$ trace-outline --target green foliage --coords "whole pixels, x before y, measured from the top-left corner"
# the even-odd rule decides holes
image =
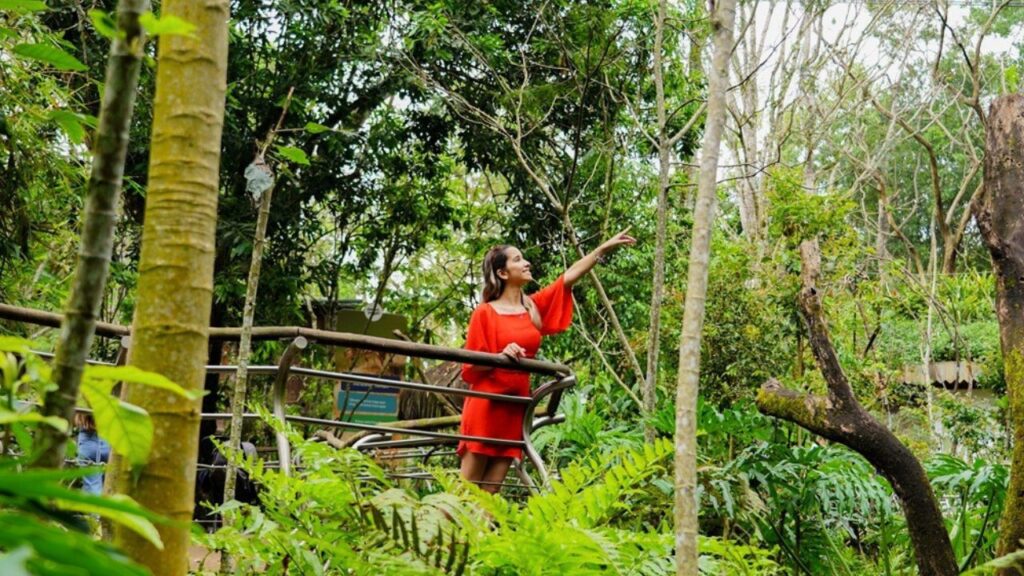
[[[21,12],[25,12],[42,11],[48,8],[43,0],[0,0],[0,11]]]
[[[772,237],[784,239],[790,247],[797,247],[803,240],[817,238],[824,240],[847,233],[847,219],[854,206],[850,199],[838,194],[828,193],[817,194],[804,188],[803,176],[800,170],[779,168],[769,173],[767,196],[770,208],[768,219],[768,230]]]
[[[745,242],[714,242],[714,257],[710,263],[707,310],[702,341],[701,368],[701,394],[711,402],[724,404],[743,398],[752,398],[758,386],[770,377],[777,377],[790,372],[796,342],[795,331],[802,329],[795,315],[795,289],[788,278],[775,276],[767,271],[756,272],[756,247]],[[682,299],[666,306],[666,314],[682,317]]]
[[[775,551],[740,544],[718,538],[702,537],[699,542],[700,560],[700,570],[702,574],[730,576],[771,576],[784,574],[783,568],[772,559]]]
[[[155,37],[160,36],[177,35],[192,36],[195,29],[194,25],[182,19],[172,15],[167,15],[157,16],[151,12],[146,12],[141,15],[139,19],[140,24],[145,28],[148,34]]]
[[[87,366],[83,375],[81,393],[92,408],[98,434],[109,442],[112,448],[127,459],[134,468],[147,463],[153,439],[153,426],[148,414],[145,410],[112,395],[112,391],[117,382],[147,386],[167,391],[194,401],[202,394],[184,389],[160,375],[146,372],[130,366],[119,367]]]
[[[624,448],[639,448],[643,442],[642,432],[638,427],[611,420],[605,411],[593,408],[595,390],[588,386],[565,395],[560,405],[560,412],[565,415],[566,421],[561,424],[542,428],[534,434],[533,440],[537,449],[546,456],[549,462],[558,467],[571,461]]]
[[[80,71],[87,70],[87,66],[75,57],[63,49],[58,46],[42,44],[30,44],[24,43],[13,46],[13,53],[19,56],[47,64],[59,70],[74,71]]]
[[[989,463],[979,459],[970,464],[950,455],[937,455],[924,464],[929,477],[937,492],[946,495],[944,501],[950,537],[962,571],[994,558],[998,532],[995,528],[1002,511],[1009,479],[1009,469],[1006,465]]]
[[[305,152],[298,148],[290,146],[277,146],[277,153],[287,160],[303,166],[309,166],[310,162]]]
[[[231,502],[224,506],[242,511],[240,523],[199,539],[212,549],[230,550],[243,572],[258,565],[279,566],[286,556],[309,572],[330,574],[346,570],[359,574],[466,573],[501,574],[599,573],[611,569],[623,574],[670,574],[675,570],[671,560],[672,540],[666,525],[638,526],[634,502],[649,490],[652,478],[665,474],[674,447],[666,439],[633,451],[623,450],[581,461],[563,470],[562,479],[553,481],[550,490],[529,499],[522,507],[454,479],[450,472],[438,472],[435,479],[444,491],[419,497],[393,487],[377,464],[351,449],[339,452],[327,446],[302,440],[292,435],[302,465],[290,479],[253,461],[242,464],[264,488],[261,509]]]
[[[65,486],[73,480],[97,472],[98,468],[81,468],[59,471],[27,469],[36,457],[34,435],[39,426],[52,426],[67,432],[69,423],[57,417],[42,417],[35,409],[35,403],[52,385],[49,366],[31,352],[29,342],[4,336],[0,340],[0,372],[3,376],[3,401],[0,405],[0,551],[9,553],[0,558],[0,564],[31,574],[147,574],[114,548],[91,537],[89,524],[82,515],[99,517],[121,525],[138,534],[157,547],[163,546],[154,524],[165,520],[145,510],[129,498],[122,495],[107,497],[95,496]],[[101,434],[107,436],[116,431],[101,410],[97,410],[96,421]],[[90,393],[96,403],[117,401],[106,392],[94,390]],[[138,441],[135,430],[125,430],[133,443]],[[85,381],[95,388],[96,375]],[[142,411],[140,417],[149,425],[148,416]],[[107,371],[104,375],[118,374]]]

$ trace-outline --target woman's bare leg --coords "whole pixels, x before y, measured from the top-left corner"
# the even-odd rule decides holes
[[[505,479],[512,462],[512,458],[502,457],[491,457],[482,476],[481,480],[486,483],[481,485],[482,489],[492,493],[500,492],[501,486]]]
[[[482,480],[487,469],[490,460],[489,456],[466,451],[462,458],[460,470],[462,478],[474,482],[478,482]]]

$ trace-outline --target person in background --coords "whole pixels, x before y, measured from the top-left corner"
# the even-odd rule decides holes
[[[78,412],[75,416],[75,426],[79,429],[77,445],[77,457],[80,465],[89,466],[100,464],[105,464],[109,461],[110,453],[110,446],[106,441],[98,436],[94,420],[91,414]],[[104,478],[104,474],[100,472],[82,477],[82,489],[87,493],[98,495],[102,493]]]

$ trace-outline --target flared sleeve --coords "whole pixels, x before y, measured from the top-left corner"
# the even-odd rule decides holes
[[[541,317],[541,335],[547,335],[556,334],[565,330],[570,326],[573,314],[574,304],[571,289],[565,286],[564,276],[560,276],[556,281],[532,295],[531,298],[536,306]]]
[[[465,346],[465,350],[493,353],[497,352],[493,327],[488,310],[489,306],[485,303],[475,309],[470,320]],[[486,373],[470,370],[475,365],[469,364],[462,364],[462,379],[471,385],[477,383],[485,377]]]

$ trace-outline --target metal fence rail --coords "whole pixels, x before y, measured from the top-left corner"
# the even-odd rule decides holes
[[[575,376],[567,366],[533,359],[514,361],[505,356],[348,333],[293,327],[255,327],[252,333],[255,340],[291,339],[278,365],[258,365],[248,367],[249,374],[275,377],[271,393],[273,414],[279,421],[372,432],[353,444],[354,448],[364,451],[421,447],[433,447],[425,456],[429,459],[441,446],[450,446],[462,440],[522,448],[525,459],[514,467],[523,484],[532,490],[539,488],[521,466],[527,459],[536,471],[542,486],[547,485],[550,476],[530,437],[535,429],[565,420],[557,411],[563,392],[576,384]],[[452,397],[474,397],[524,406],[522,441],[465,435],[418,428],[402,428],[380,424],[369,424],[285,414],[284,387],[290,375],[423,392],[430,392]],[[552,378],[532,391],[529,396],[514,396],[397,380],[370,375],[322,370],[293,366],[310,342],[413,357],[442,360],[544,375]],[[0,318],[42,326],[60,327],[61,315],[0,304]],[[123,326],[99,323],[96,332],[98,336],[121,339],[121,350],[117,364],[124,363],[130,342],[130,328]],[[276,437],[279,465],[285,474],[290,473],[291,449],[286,435],[277,432]],[[240,328],[210,328],[210,340],[238,340],[242,333]],[[237,365],[209,365],[207,371],[214,374],[232,374],[237,372]],[[231,419],[229,413],[203,413],[203,419]],[[538,417],[537,409],[547,399],[546,413]],[[420,474],[403,474],[402,477],[425,477]],[[257,414],[243,414],[246,419],[258,418]],[[51,353],[39,352],[39,356],[52,357]],[[395,435],[410,436],[396,440]]]

